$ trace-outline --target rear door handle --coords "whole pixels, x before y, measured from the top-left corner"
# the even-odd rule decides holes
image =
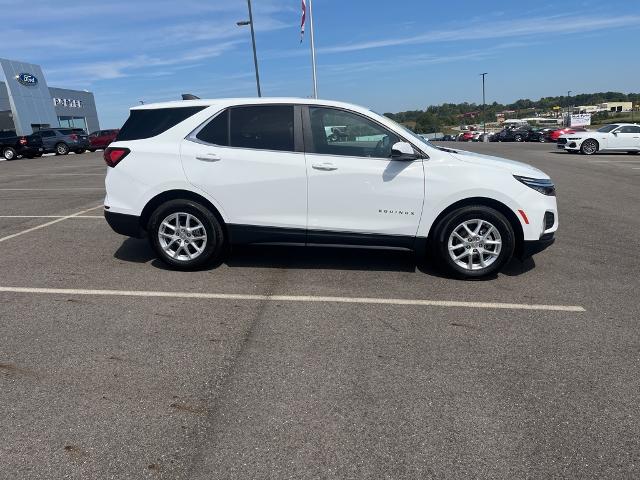
[[[322,163],[316,163],[312,164],[312,168],[317,170],[330,171],[337,170],[338,167],[333,164],[329,162],[326,162]]]
[[[220,158],[217,154],[213,153],[206,153],[208,154],[200,155],[195,157],[197,160],[209,162],[216,162],[220,160]]]

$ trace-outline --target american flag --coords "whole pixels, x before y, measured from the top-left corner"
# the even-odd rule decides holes
[[[302,11],[301,18],[301,29],[300,31],[301,35],[300,39],[300,43],[302,43],[304,36],[305,29],[306,13],[306,4],[305,0],[301,0],[301,7]]]

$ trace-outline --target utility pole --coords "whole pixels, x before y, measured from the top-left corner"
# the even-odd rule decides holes
[[[247,0],[248,5],[249,19],[248,21],[241,21],[237,22],[237,26],[243,26],[250,25],[252,42],[254,63],[257,89],[258,97],[261,97],[261,92],[259,74],[258,62],[257,57],[255,36],[251,0]]]
[[[567,118],[566,122],[567,122],[566,126],[570,126],[570,114],[571,116],[570,110],[571,106],[570,104],[571,100],[570,99],[572,91],[570,90],[568,90],[567,95]]]
[[[480,74],[482,77],[482,87],[483,109],[482,111],[483,115],[483,132],[485,135],[483,138],[486,138],[486,108],[485,93],[485,76],[489,73],[485,72]]]

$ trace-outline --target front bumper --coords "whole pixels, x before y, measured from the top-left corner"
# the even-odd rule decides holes
[[[140,225],[140,217],[134,215],[130,215],[113,212],[111,212],[105,208],[104,213],[105,218],[110,227],[117,233],[123,235],[136,238],[142,238],[146,235]]]
[[[543,234],[539,240],[528,241],[524,241],[522,248],[520,252],[518,252],[518,258],[523,259],[529,258],[534,255],[544,250],[550,246],[555,242],[555,237],[553,232],[551,233]]]

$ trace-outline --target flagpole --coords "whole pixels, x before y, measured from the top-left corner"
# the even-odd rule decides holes
[[[312,60],[313,89],[313,98],[318,99],[317,90],[316,62],[315,54],[314,31],[313,21],[312,4],[312,0],[308,0],[309,8],[310,34],[310,40]]]

